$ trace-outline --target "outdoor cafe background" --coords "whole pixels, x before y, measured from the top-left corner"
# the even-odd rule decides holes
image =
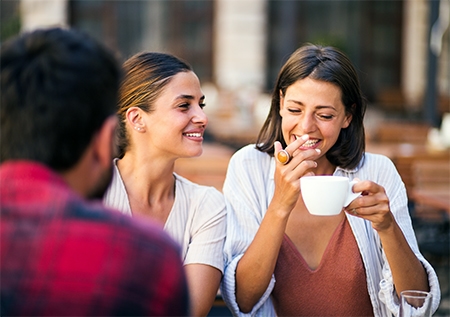
[[[385,154],[393,159],[406,184],[419,239],[424,252],[436,266],[442,284],[443,300],[437,315],[450,316],[449,291],[449,232],[448,225],[450,202],[450,156],[450,0],[360,1],[345,0],[337,1],[225,0],[154,0],[148,1],[118,0],[0,0],[0,42],[21,31],[58,24],[79,28],[89,33],[117,52],[122,60],[141,50],[169,52],[187,60],[194,68],[202,83],[207,103],[206,111],[210,120],[204,154],[200,158],[178,161],[177,171],[195,181],[221,188],[229,158],[234,151],[245,144],[253,142],[269,108],[271,88],[279,68],[293,50],[305,42],[336,46],[347,53],[358,69],[363,90],[369,101],[366,123],[368,150]]]

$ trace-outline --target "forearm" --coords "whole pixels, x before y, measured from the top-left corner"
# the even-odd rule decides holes
[[[398,296],[401,291],[409,289],[429,291],[428,279],[426,271],[422,264],[418,259],[411,249],[403,233],[397,223],[395,221],[390,228],[378,232],[392,273],[394,285]]]
[[[263,220],[253,241],[237,265],[236,274],[236,297],[239,307],[242,312],[250,312],[253,307],[263,295],[269,284],[274,271],[285,230],[288,217],[279,213],[273,208],[269,207]]]

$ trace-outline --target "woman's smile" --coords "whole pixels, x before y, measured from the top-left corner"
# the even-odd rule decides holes
[[[190,140],[192,140],[198,142],[202,142],[203,140],[203,135],[204,131],[203,128],[200,132],[200,130],[184,132],[183,135],[184,136]]]

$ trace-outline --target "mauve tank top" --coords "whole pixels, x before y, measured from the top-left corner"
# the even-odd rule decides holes
[[[331,238],[320,263],[316,270],[311,270],[289,237],[285,235],[282,244],[274,273],[276,281],[272,294],[272,299],[278,316],[374,316],[373,309],[368,292],[365,270],[356,241],[345,216]]]

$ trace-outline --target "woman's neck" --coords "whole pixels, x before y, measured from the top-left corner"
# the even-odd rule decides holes
[[[336,167],[336,166],[330,163],[326,157],[322,157],[322,159],[317,161],[317,167],[311,170],[313,171],[315,175],[333,175],[335,171]]]
[[[174,170],[174,162],[167,161],[167,159],[159,159],[155,157],[148,157],[144,159],[138,159],[130,153],[125,155],[122,159],[118,160],[117,164],[120,174],[125,186],[132,210],[133,214],[144,214],[160,220],[167,219],[175,199],[175,179],[173,174]]]

